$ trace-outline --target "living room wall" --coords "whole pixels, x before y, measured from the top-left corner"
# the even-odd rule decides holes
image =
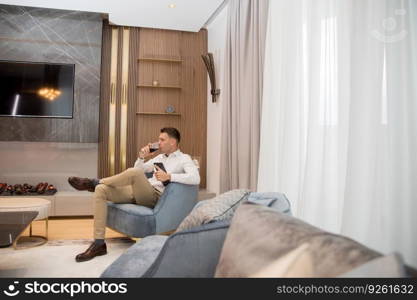
[[[47,182],[56,186],[59,192],[72,191],[67,181],[67,176],[97,177],[98,132],[99,112],[102,24],[102,15],[96,13],[5,5],[0,5],[0,60],[61,63],[75,64],[74,99],[73,119],[0,117],[0,182],[6,182],[11,185],[26,182],[35,186],[38,182]]]
[[[212,103],[210,91],[210,83],[208,83],[207,126],[207,190],[208,190],[217,194],[220,192],[220,173],[222,169],[220,161],[222,126],[222,112],[223,102],[227,100],[224,91],[223,79],[224,77],[224,60],[226,49],[226,41],[227,21],[228,5],[225,5],[212,22],[207,26],[208,36],[208,52],[213,53],[215,64],[217,84],[221,91],[216,103]]]
[[[102,19],[101,14],[96,13],[5,5],[0,5],[0,60],[61,63],[75,64],[74,101],[73,119],[0,117],[0,141],[60,142],[85,143],[98,143],[99,106],[100,88],[101,44],[102,34]]]

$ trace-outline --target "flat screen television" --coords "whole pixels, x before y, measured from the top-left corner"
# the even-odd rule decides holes
[[[0,61],[0,116],[19,117],[36,117],[59,118],[73,118],[74,81],[74,76],[75,64],[69,64],[45,63],[30,62]]]

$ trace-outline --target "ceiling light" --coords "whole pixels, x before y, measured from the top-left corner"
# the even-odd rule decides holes
[[[174,4],[169,4],[168,7],[170,8],[174,8],[177,6]]]

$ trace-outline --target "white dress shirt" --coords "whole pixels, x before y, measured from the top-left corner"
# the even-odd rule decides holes
[[[171,182],[176,182],[185,184],[196,185],[200,184],[200,177],[199,172],[197,167],[194,163],[189,155],[183,153],[179,150],[178,150],[166,156],[165,154],[160,154],[152,159],[148,160],[145,164],[144,159],[138,158],[133,166],[136,168],[142,168],[146,172],[151,172],[155,170],[154,163],[159,162],[163,163],[167,173],[171,174]],[[162,193],[165,187],[162,182],[156,179],[154,174],[153,177],[148,179],[151,185],[160,192]]]

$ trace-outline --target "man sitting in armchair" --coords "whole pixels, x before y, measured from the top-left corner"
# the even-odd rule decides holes
[[[166,185],[170,182],[176,182],[185,184],[196,185],[200,183],[199,171],[189,155],[183,153],[179,150],[180,134],[176,128],[161,128],[158,143],[160,154],[146,162],[145,159],[152,155],[150,147],[150,143],[141,149],[139,156],[133,167],[128,169],[121,173],[113,176],[101,179],[93,179],[74,177],[67,179],[71,186],[78,190],[86,190],[94,193],[94,241],[86,251],[76,256],[76,261],[81,262],[89,260],[97,256],[107,254],[107,248],[104,240],[107,215],[107,201],[111,201],[117,203],[133,203],[152,208],[155,206]],[[145,174],[153,171],[156,170],[151,178],[147,179]],[[161,169],[161,163],[165,170]]]

